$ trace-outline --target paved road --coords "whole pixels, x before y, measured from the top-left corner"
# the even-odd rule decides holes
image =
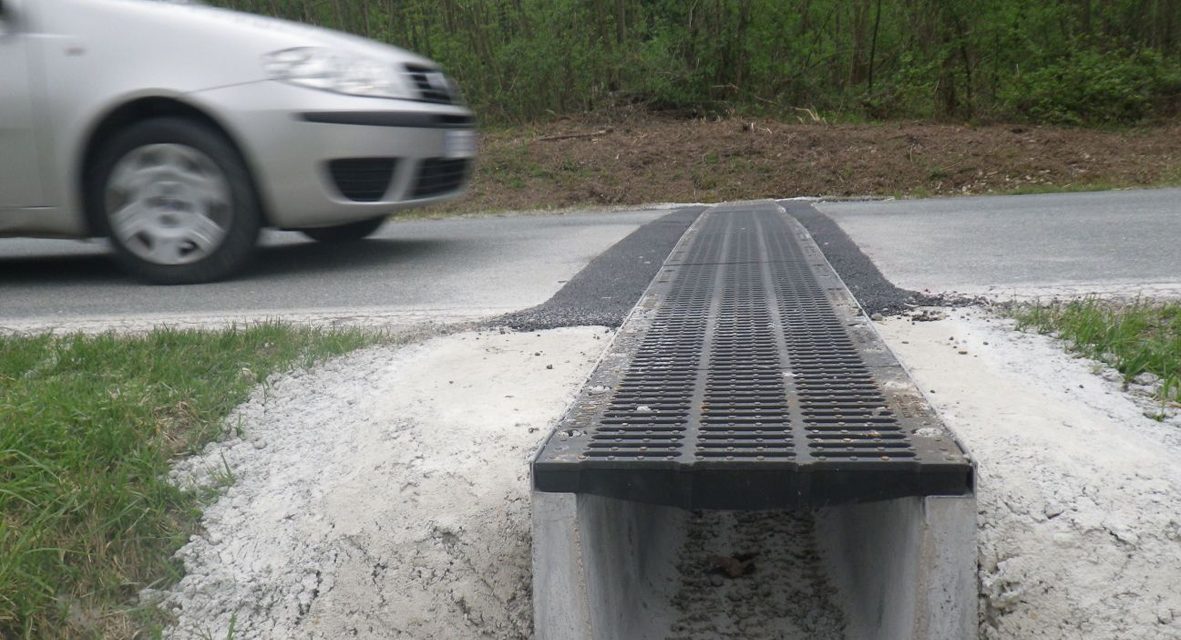
[[[60,324],[68,326],[93,319],[139,317],[149,320],[194,321],[207,317],[392,316],[412,320],[477,318],[542,304],[592,259],[643,224],[669,213],[666,209],[634,212],[475,218],[390,223],[374,238],[350,247],[321,245],[293,233],[269,233],[256,267],[242,277],[228,282],[180,287],[146,286],[128,280],[106,257],[106,246],[100,242],[0,239],[0,327],[34,327]]]
[[[1038,295],[1061,292],[1181,293],[1181,188],[1114,192],[817,204],[817,208],[838,223],[894,284],[908,289],[1002,295]]]
[[[375,316],[404,321],[475,319],[528,308],[546,301],[587,264],[637,228],[668,213],[665,209],[634,212],[496,217],[390,223],[375,239],[350,247],[318,245],[290,232],[268,234],[257,267],[237,280],[209,285],[162,287],[135,284],[113,267],[101,242],[0,239],[0,327],[27,328],[105,324],[111,319],[202,324],[222,318]],[[1181,294],[1181,189],[1077,194],[818,204],[817,208],[837,222],[893,283],[908,289],[1004,295],[1037,295],[1074,290]],[[612,278],[633,258],[651,261],[655,250],[646,239],[601,270]],[[603,287],[584,287],[593,298]]]

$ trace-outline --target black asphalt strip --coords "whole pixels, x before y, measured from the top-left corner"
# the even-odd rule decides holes
[[[639,228],[593,260],[552,297],[541,305],[494,319],[489,324],[493,326],[507,326],[519,330],[537,330],[575,326],[596,326],[619,327],[638,301],[684,233],[706,208],[698,206],[679,209]]]
[[[574,326],[596,326],[619,327],[658,272],[664,261],[685,232],[707,207],[697,206],[679,209],[641,227],[594,259],[549,300],[538,306],[496,318],[487,324],[494,326],[507,326],[517,330],[538,330]],[[781,205],[806,228],[837,273],[867,313],[887,315],[902,313],[916,306],[958,306],[974,301],[964,298],[932,295],[899,288],[885,278],[872,261],[838,225],[810,204],[798,201],[780,201]]]
[[[932,295],[899,288],[885,278],[872,261],[840,227],[828,217],[806,202],[792,201],[780,201],[781,205],[806,228],[829,262],[863,308],[869,314],[893,315],[903,312],[915,306],[945,306],[963,304],[964,300]]]

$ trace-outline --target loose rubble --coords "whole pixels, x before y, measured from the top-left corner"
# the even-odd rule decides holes
[[[176,482],[191,486],[230,485],[204,515],[204,531],[178,552],[188,574],[168,592],[144,592],[143,599],[162,602],[178,619],[165,635],[170,638],[227,638],[289,638],[528,638],[532,636],[528,458],[590,371],[604,344],[602,327],[527,333],[469,333],[437,338],[411,347],[367,349],[307,371],[268,380],[229,420],[242,435],[210,446],[175,469]]]

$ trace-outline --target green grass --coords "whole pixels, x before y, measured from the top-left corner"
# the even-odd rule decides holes
[[[1128,381],[1145,372],[1157,375],[1162,382],[1159,398],[1163,404],[1181,401],[1181,302],[1157,303],[1141,301],[1126,303],[1088,299],[1073,302],[1031,305],[1016,308],[1014,314],[1020,328],[1033,329],[1043,333],[1055,333],[1070,344],[1072,349],[1086,356],[1113,365]]]
[[[0,638],[130,638],[158,630],[164,620],[160,611],[134,605],[135,596],[143,587],[164,585],[179,577],[179,569],[169,558],[195,530],[203,496],[177,489],[165,480],[171,460],[225,434],[224,418],[266,376],[379,341],[380,336],[355,330],[334,331],[267,324],[208,333],[162,330],[143,336],[0,336]]]

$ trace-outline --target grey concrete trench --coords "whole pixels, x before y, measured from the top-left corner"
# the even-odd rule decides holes
[[[974,464],[876,334],[872,324],[802,226],[775,202],[714,206],[697,218],[670,252],[581,393],[532,462],[534,631],[539,639],[750,638],[973,638],[976,622]]]

